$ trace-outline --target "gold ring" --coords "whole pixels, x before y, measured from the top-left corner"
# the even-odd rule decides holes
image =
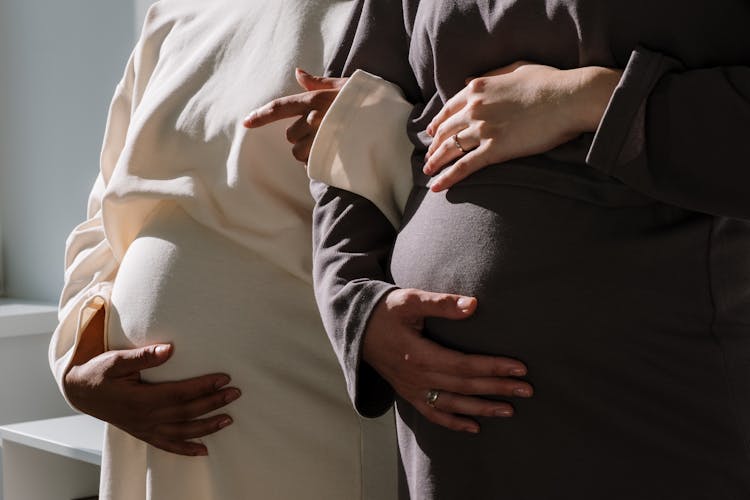
[[[462,146],[459,141],[458,135],[460,132],[453,135],[453,141],[456,148],[460,151],[465,154],[467,152],[466,151]]]
[[[431,407],[434,408],[438,399],[440,396],[440,391],[438,390],[432,389],[428,391],[427,392],[425,398],[426,403]]]

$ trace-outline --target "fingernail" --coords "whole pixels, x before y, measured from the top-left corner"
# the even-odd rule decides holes
[[[513,376],[525,376],[527,372],[526,371],[525,369],[519,368],[515,368],[510,370],[510,374]]]
[[[477,434],[481,431],[480,430],[478,426],[468,426],[464,428],[465,431],[473,434]]]
[[[227,391],[227,392],[224,397],[224,401],[227,403],[231,402],[237,399],[241,396],[241,392],[237,389],[232,389],[234,390]]]
[[[494,411],[494,415],[498,417],[512,417],[513,415],[513,411],[512,409],[504,408],[499,408]]]
[[[255,112],[251,112],[251,113],[247,115],[244,119],[244,122],[246,123],[253,122],[251,121],[255,118],[256,114]]]
[[[458,299],[457,304],[458,308],[465,312],[467,312],[470,307],[471,307],[472,303],[473,302],[471,298],[466,297],[462,297]]]
[[[223,419],[218,423],[219,428],[224,428],[232,424],[233,423],[233,419],[229,417],[227,417]]]
[[[428,166],[424,166],[426,167],[423,167],[423,173],[430,176],[431,170]]]
[[[226,385],[230,382],[230,378],[227,376],[223,376],[216,380],[216,381],[214,385],[215,389],[217,389],[217,390]]]
[[[304,75],[308,75],[309,77],[309,73],[304,70],[300,68],[296,68],[296,71]]]
[[[514,388],[512,392],[514,396],[523,397],[531,397],[532,393],[528,388]]]
[[[155,347],[154,352],[157,355],[163,355],[167,353],[169,351],[170,347],[169,345],[159,345]]]

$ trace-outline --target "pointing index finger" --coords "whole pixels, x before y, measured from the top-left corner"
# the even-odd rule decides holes
[[[251,112],[245,119],[243,123],[246,128],[257,128],[282,119],[304,115],[310,110],[310,94],[314,92],[304,92],[304,93],[287,96],[276,99]]]

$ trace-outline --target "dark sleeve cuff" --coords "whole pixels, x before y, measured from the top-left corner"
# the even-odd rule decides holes
[[[368,281],[357,295],[353,304],[351,317],[345,326],[347,330],[346,334],[346,348],[342,361],[347,380],[347,389],[351,400],[357,412],[363,417],[372,418],[378,417],[387,412],[394,402],[394,392],[391,386],[368,364],[362,358],[362,354],[364,335],[369,320],[374,310],[383,298],[391,291],[397,288],[392,284],[379,281]]]
[[[600,170],[609,175],[614,175],[617,168],[627,164],[645,152],[646,142],[646,110],[649,96],[656,85],[665,74],[676,70],[682,66],[677,60],[638,46],[633,52],[619,82],[612,96],[601,121],[586,160],[589,165]]]

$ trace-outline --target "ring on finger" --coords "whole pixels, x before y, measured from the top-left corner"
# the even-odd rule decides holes
[[[465,154],[467,151],[464,149],[459,141],[459,133],[454,134],[452,138],[455,146],[460,152]]]
[[[435,408],[437,401],[440,396],[440,391],[435,389],[431,389],[426,392],[425,396],[425,400],[428,406]]]

